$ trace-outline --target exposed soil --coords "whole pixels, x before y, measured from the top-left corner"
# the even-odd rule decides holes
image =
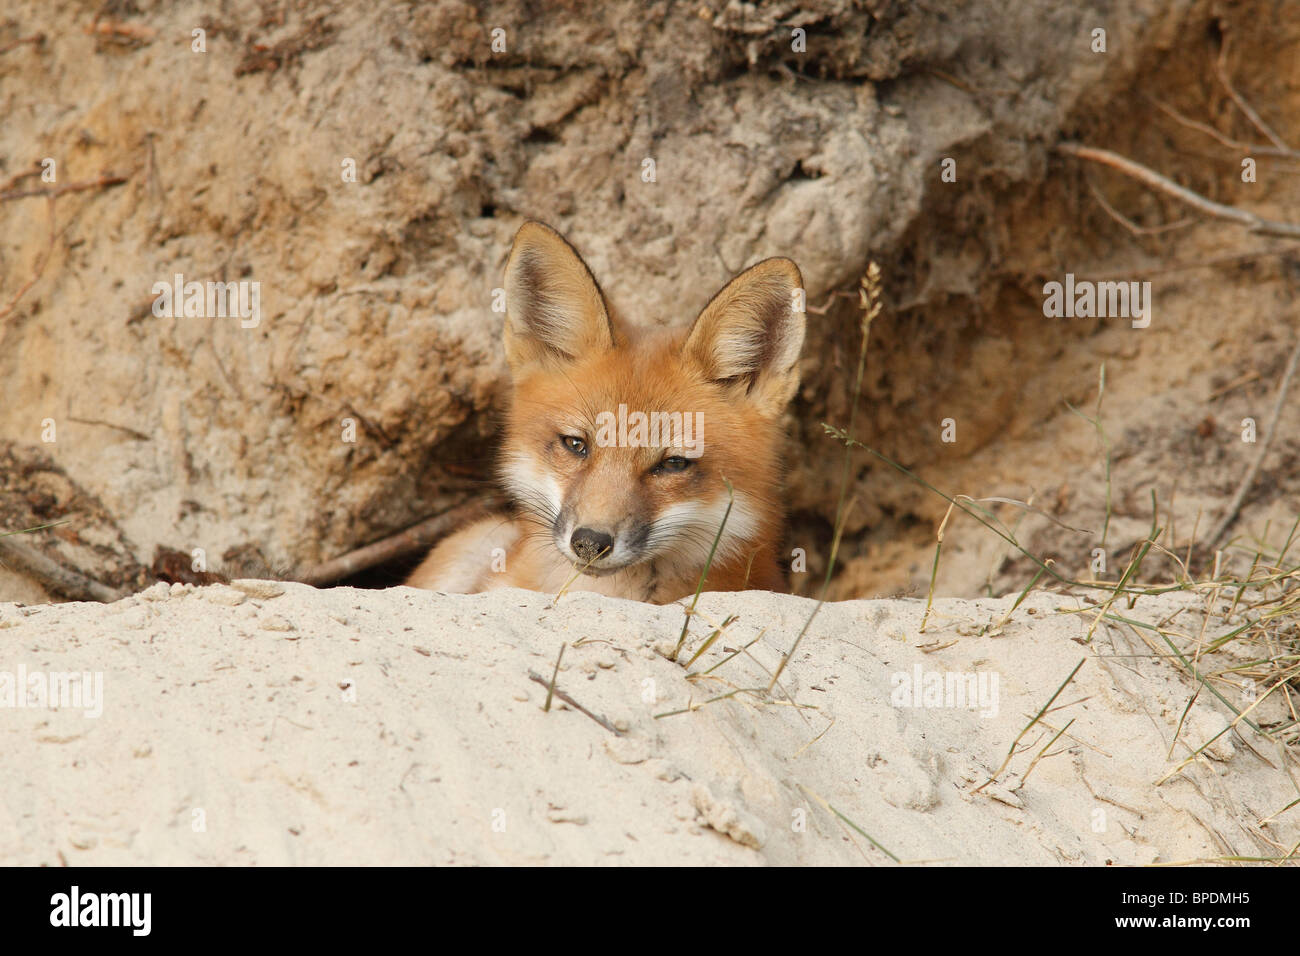
[[[59,159],[58,199],[7,198],[0,249],[0,435],[10,456],[43,455],[96,505],[119,554],[80,553],[79,570],[114,587],[139,579],[190,580],[184,559],[201,549],[214,573],[283,576],[391,534],[471,496],[490,494],[500,377],[499,318],[487,307],[514,227],[532,215],[569,232],[621,309],[644,322],[683,322],[733,270],[767,254],[792,254],[805,270],[813,307],[803,389],[791,412],[790,545],[807,553],[795,590],[812,594],[824,572],[839,493],[840,455],[820,423],[846,426],[857,351],[855,281],[873,258],[883,266],[889,309],[872,330],[858,437],[948,494],[1024,500],[1055,518],[991,503],[1024,546],[1070,577],[1087,577],[1099,547],[1111,577],[1155,523],[1165,546],[1203,573],[1216,559],[1194,546],[1224,510],[1258,445],[1241,441],[1244,418],[1264,432],[1282,368],[1297,336],[1295,245],[1202,217],[1116,173],[1051,150],[1063,138],[1114,149],[1213,199],[1280,219],[1297,218],[1296,160],[1258,156],[1257,182],[1242,183],[1242,152],[1171,116],[1161,105],[1237,141],[1264,142],[1213,69],[1226,41],[1225,74],[1285,143],[1300,143],[1300,16],[1287,4],[1142,0],[1114,10],[1069,2],[936,4],[846,3],[666,6],[519,6],[224,2],[205,12],[157,3],[16,3],[0,24],[0,179],[8,190],[45,187],[27,174],[43,156]],[[946,500],[860,452],[833,597],[924,592]],[[1282,541],[1300,509],[1300,387],[1296,388],[1234,534],[1229,560]],[[1020,590],[1035,565],[957,511],[948,522],[935,590],[957,596]],[[266,286],[263,323],[154,318],[150,284],[179,272],[198,279],[256,279]],[[1042,285],[1065,277],[1152,282],[1153,322],[1143,330],[1122,319],[1045,319]],[[1110,454],[1096,429],[1066,406],[1095,415],[1102,365],[1107,388],[1099,410]],[[0,515],[9,531],[42,518],[20,502]],[[1108,25],[1108,53],[1088,50],[1093,23]],[[9,597],[55,596],[8,576]],[[642,160],[659,158],[656,190],[642,189]],[[388,566],[353,583],[391,584],[402,569]],[[31,536],[34,547],[72,561],[51,536]],[[206,30],[206,54],[173,40]],[[507,26],[508,52],[489,49],[496,24]],[[58,420],[58,443],[41,446],[44,419]],[[793,27],[808,31],[806,55],[788,43]],[[956,183],[941,180],[940,159],[956,160]],[[1173,571],[1172,559],[1155,554],[1146,572]],[[357,183],[339,182],[345,160],[356,165]],[[339,440],[350,419],[360,440]]]
[[[1154,525],[1166,529],[1161,543],[1188,561],[1193,574],[1209,573],[1216,558],[1197,547],[1222,515],[1259,447],[1243,440],[1243,421],[1252,417],[1262,438],[1289,354],[1300,337],[1296,303],[1300,264],[1295,245],[1201,216],[1109,169],[1052,156],[1042,185],[1032,190],[991,184],[990,201],[976,204],[967,193],[934,189],[907,253],[886,260],[896,309],[872,328],[863,439],[949,495],[998,496],[1029,502],[1060,522],[1009,505],[989,504],[1030,552],[1053,560],[1065,577],[1089,578],[1094,549],[1103,548],[1112,581]],[[1300,208],[1298,161],[1259,157],[1256,183],[1242,182],[1242,154],[1173,119],[1158,103],[1244,142],[1264,141],[1232,101],[1212,69],[1225,36],[1231,40],[1225,66],[1235,86],[1287,143],[1300,142],[1300,76],[1297,22],[1248,16],[1239,6],[1217,26],[1182,37],[1119,98],[1077,113],[1064,135],[1129,156],[1216,201],[1285,221]],[[846,562],[830,593],[837,597],[926,593],[947,500],[863,455],[845,545]],[[1258,549],[1280,547],[1300,514],[1300,389],[1292,388],[1268,454],[1218,567],[1244,572]],[[1036,565],[957,510],[947,524],[935,592],[946,594],[1003,593],[1026,586]],[[1151,327],[1136,330],[1127,319],[1045,319],[1042,286],[1069,273],[1096,280],[1150,281],[1154,302]],[[831,527],[832,477],[819,453],[795,464],[795,544],[814,540],[801,593],[817,593]],[[943,261],[964,255],[982,257],[984,282],[935,306],[906,307],[943,279]],[[833,392],[798,412],[805,447],[817,448],[819,421],[847,422],[847,407]],[[827,340],[842,391],[851,385],[854,342]],[[1106,385],[1099,415],[1110,447],[1110,519],[1107,527],[1106,449],[1096,429],[1066,405],[1095,418],[1103,365]],[[1177,564],[1156,554],[1144,567],[1157,579]],[[956,442],[940,440],[945,417],[956,422]],[[1139,234],[1105,209],[1103,202],[1144,230]],[[923,229],[935,220],[953,224],[945,233]]]

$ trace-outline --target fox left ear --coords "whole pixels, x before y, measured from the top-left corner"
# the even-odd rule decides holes
[[[506,269],[506,318],[503,336],[507,361],[516,374],[529,366],[567,363],[587,354],[613,348],[616,339],[603,295],[585,262],[559,233],[540,222],[528,221],[517,231]]]
[[[709,302],[694,323],[685,344],[685,353],[695,361],[712,381],[728,384],[743,384],[747,396],[773,417],[781,412],[799,386],[797,364],[805,334],[805,313],[795,308],[802,303],[802,278],[797,265],[788,258],[771,258],[758,263],[734,278]]]

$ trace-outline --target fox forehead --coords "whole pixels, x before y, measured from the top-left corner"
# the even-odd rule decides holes
[[[714,389],[698,368],[685,359],[682,350],[682,334],[656,331],[625,338],[612,350],[591,357],[587,380],[598,384],[607,403],[621,402],[644,411],[683,411],[688,404],[699,406],[714,397]]]
[[[681,352],[681,335],[652,334],[596,355],[582,356],[564,369],[535,370],[514,382],[516,416],[547,416],[593,432],[600,414],[639,413],[691,417],[693,421],[702,420],[706,426],[725,431],[739,423],[740,411],[734,402],[729,402]]]

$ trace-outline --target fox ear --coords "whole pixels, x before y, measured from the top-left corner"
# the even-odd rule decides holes
[[[801,352],[805,331],[804,312],[796,310],[796,296],[802,297],[802,279],[797,265],[788,258],[771,258],[758,263],[734,278],[709,302],[694,323],[685,345],[685,354],[696,362],[713,382],[744,385],[746,394],[770,415],[779,414],[798,387],[797,361]]]
[[[613,347],[614,336],[604,297],[584,261],[559,233],[540,222],[528,221],[517,231],[505,273],[506,307],[504,341],[507,360],[514,372],[530,365],[571,361],[592,351],[603,351]]]

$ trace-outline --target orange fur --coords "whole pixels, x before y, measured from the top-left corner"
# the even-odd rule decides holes
[[[689,329],[636,330],[616,320],[583,261],[558,233],[531,221],[517,233],[506,271],[507,317],[503,339],[514,385],[506,419],[500,474],[515,511],[474,522],[440,542],[406,582],[413,587],[468,592],[511,586],[558,593],[564,586],[661,604],[694,593],[728,503],[727,480],[735,491],[731,510],[705,584],[705,590],[786,589],[776,556],[783,518],[779,487],[784,436],[779,421],[798,383],[796,363],[803,339],[804,315],[793,306],[802,293],[798,268],[788,259],[767,259],[738,276],[714,297]],[[703,425],[698,450],[683,432],[645,437],[630,429],[632,441],[609,443],[620,406],[628,412],[682,414]]]

